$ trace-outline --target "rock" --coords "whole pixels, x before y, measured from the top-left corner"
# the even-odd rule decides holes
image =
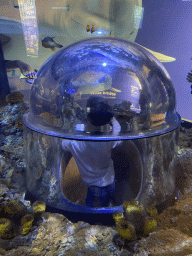
[[[144,224],[144,230],[143,232],[144,236],[148,236],[148,235],[156,230],[157,225],[157,221],[151,218],[150,218],[146,220]]]
[[[186,195],[191,192],[192,192],[192,171],[191,173],[192,167],[192,150],[189,150],[183,154],[179,156],[178,156],[176,168],[177,176],[176,183],[178,191],[180,195]]]
[[[28,234],[30,229],[32,226],[32,225],[34,218],[32,214],[26,214],[26,215],[22,217],[20,222],[21,222],[20,234],[23,235],[24,235]]]
[[[35,220],[39,219],[43,212],[45,212],[46,208],[46,204],[42,201],[36,201],[32,204],[31,211],[34,216]]]
[[[34,213],[38,213],[41,212],[41,213],[45,211],[46,209],[46,204],[42,201],[35,201],[32,206],[32,207]]]
[[[86,255],[104,255],[118,255],[120,252],[118,248],[113,244],[112,239],[117,232],[113,229],[109,227],[89,225],[89,224],[81,221],[74,223],[71,222],[64,216],[60,214],[43,213],[41,221],[34,226],[32,231],[27,235],[26,234],[27,239],[22,240],[22,236],[16,237],[9,242],[9,247],[5,240],[3,244],[0,239],[0,248],[12,250],[6,255],[38,255],[37,253],[44,255]],[[22,241],[26,243],[25,246],[21,246]],[[30,248],[26,246],[26,244],[30,244]]]
[[[120,219],[118,223],[116,228],[118,233],[120,234],[120,236],[127,240],[136,240],[137,238],[134,225],[126,220],[127,219]]]
[[[154,217],[158,215],[157,208],[153,206],[148,206],[146,209],[147,214],[151,217]]]
[[[130,246],[132,250],[134,250],[135,254],[133,255],[137,256],[154,255],[152,256],[167,255],[182,256],[191,254],[192,252],[192,239],[176,230],[172,229],[167,229],[169,230],[161,230],[158,232],[151,233],[149,237],[146,239],[140,239],[142,240],[136,242]]]
[[[23,130],[23,124],[22,117],[19,117],[16,121],[15,125],[18,129]]]
[[[9,219],[5,218],[0,218],[0,237],[6,239],[12,238],[14,235],[14,231],[12,222]]]
[[[124,219],[124,215],[123,212],[116,212],[113,214],[113,218],[116,224],[118,224],[121,219]]]
[[[157,225],[157,221],[152,217],[157,217],[158,213],[156,207],[152,206],[148,206],[146,209],[143,204],[138,201],[134,200],[130,200],[132,201],[124,201],[123,206],[123,208],[124,212],[116,212],[113,214],[113,218],[115,222],[117,231],[121,237],[125,239],[126,240],[135,240],[138,238],[145,237],[156,230]]]
[[[4,213],[6,217],[13,220],[14,221],[18,221],[18,219],[23,218],[21,217],[25,215],[26,213],[27,215],[27,209],[22,202],[21,202],[17,200],[11,200],[13,201],[8,201],[4,203]]]
[[[136,231],[136,233],[143,233],[143,229],[146,218],[146,214],[145,209],[143,205],[137,201],[133,200],[129,201],[125,201],[123,204],[124,215],[125,219],[133,224]]]
[[[15,92],[14,92],[6,96],[6,102],[12,104],[19,103],[23,102],[24,96],[21,92],[17,91]]]

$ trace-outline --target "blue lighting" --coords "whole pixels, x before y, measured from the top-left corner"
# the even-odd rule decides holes
[[[106,63],[101,64],[104,66],[105,66],[108,64]]]

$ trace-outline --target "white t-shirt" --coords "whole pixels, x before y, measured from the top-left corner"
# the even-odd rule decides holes
[[[74,158],[78,167],[82,180],[87,184],[101,187],[106,186],[113,183],[115,175],[114,172],[113,162],[111,158],[111,150],[115,147],[121,143],[121,141],[104,141],[100,142],[94,141],[85,141],[65,140],[65,138],[62,142],[62,148],[67,151],[70,151]]]

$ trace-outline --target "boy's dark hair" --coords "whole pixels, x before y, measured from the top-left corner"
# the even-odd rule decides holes
[[[112,109],[102,97],[94,96],[92,96],[88,99],[86,107],[87,109],[87,117],[90,122],[91,123],[96,126],[101,126],[106,124],[110,122],[111,118],[113,117],[113,113]]]

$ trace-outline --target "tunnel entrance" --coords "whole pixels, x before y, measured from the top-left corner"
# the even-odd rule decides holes
[[[142,184],[143,176],[143,170],[142,161],[138,150],[135,144],[132,141],[128,140],[127,141],[123,141],[123,143],[112,150],[111,156],[113,160],[115,173],[116,185],[115,195],[113,201],[113,206],[117,206],[122,205],[125,200],[129,200],[136,199],[140,193]],[[70,202],[80,205],[85,206],[85,201],[87,194],[87,186],[81,178],[80,173],[76,164],[75,160],[71,154],[67,155],[63,154],[61,165],[61,190],[65,198]]]

